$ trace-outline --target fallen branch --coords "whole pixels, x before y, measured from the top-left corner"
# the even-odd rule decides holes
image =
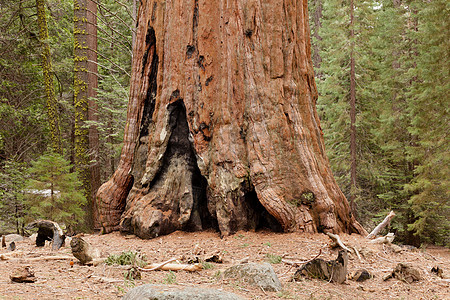
[[[295,266],[299,266],[299,265],[308,263],[317,258],[321,255],[322,251],[322,249],[319,249],[319,253],[313,258],[309,260],[305,261],[292,261],[284,259],[280,260],[284,263]]]
[[[150,264],[154,267],[146,267],[150,265],[148,265],[143,268],[139,268],[141,269],[144,269],[146,271],[152,271],[157,270],[161,268],[167,264],[168,264],[174,261],[179,260],[179,258],[172,258],[160,264],[154,265],[156,264]]]
[[[357,256],[360,261],[362,260],[362,259],[359,252],[356,247],[351,247],[354,252]]]
[[[72,256],[45,256],[29,258],[25,257],[9,257],[4,254],[2,254],[1,256],[0,254],[0,259],[2,260],[17,261],[24,260],[28,262],[35,261],[40,261],[59,260],[74,260],[74,257]]]
[[[341,241],[339,236],[328,232],[325,234],[327,235],[338,245],[343,249],[349,252],[349,253],[353,253],[354,251],[344,245],[342,241]]]
[[[391,211],[380,224],[373,229],[373,231],[365,238],[371,239],[375,237],[385,226],[389,224],[391,220],[395,215],[394,211]]]

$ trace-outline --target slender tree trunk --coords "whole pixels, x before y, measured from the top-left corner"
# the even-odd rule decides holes
[[[132,24],[131,26],[133,30],[132,31],[132,45],[133,49],[136,41],[136,33],[135,28],[136,24],[137,14],[138,7],[137,0],[131,0],[132,2]]]
[[[313,55],[312,57],[313,65],[316,71],[316,76],[320,78],[320,73],[317,71],[320,67],[322,60],[320,54],[320,45],[322,39],[319,33],[321,27],[322,11],[322,1],[324,0],[314,0],[314,11],[313,18],[314,26],[313,35],[315,39],[315,43],[313,43]]]
[[[356,135],[356,86],[355,63],[355,56],[354,49],[355,45],[354,36],[354,4],[353,0],[351,0],[350,3],[350,67],[350,136],[350,158],[351,162],[350,171],[350,204],[352,212],[355,213],[355,201],[357,189],[357,178],[356,180],[357,172],[357,165],[356,142],[357,144]]]
[[[89,229],[93,228],[95,224],[96,213],[95,200],[95,194],[100,184],[99,167],[96,157],[98,154],[98,132],[95,126],[87,126],[86,121],[94,121],[98,120],[97,111],[97,105],[94,99],[96,96],[96,89],[98,85],[97,72],[97,37],[96,18],[97,6],[94,1],[86,0],[74,0],[74,95],[75,117],[75,166],[80,175],[83,186],[88,203],[85,207],[86,214],[85,223]]]
[[[351,215],[348,203],[334,180],[324,150],[323,137],[315,107],[317,96],[311,59],[307,6],[307,0],[290,1],[281,6],[278,1],[261,1],[187,0],[174,2],[144,0],[140,3],[136,41],[134,49],[130,97],[123,147],[118,168],[111,179],[100,188],[97,197],[101,221],[105,232],[120,229],[148,238],[180,229],[196,230],[208,227],[217,227],[222,234],[229,234],[241,229],[254,229],[265,227],[286,231],[323,232],[366,232]]]
[[[58,108],[58,104],[55,95],[53,79],[53,72],[51,60],[50,47],[48,41],[48,34],[47,21],[45,9],[45,0],[36,0],[37,16],[39,31],[39,36],[41,44],[41,54],[43,73],[46,98],[48,119],[51,136],[51,144],[54,151],[62,155],[62,148],[60,130],[60,125]]]

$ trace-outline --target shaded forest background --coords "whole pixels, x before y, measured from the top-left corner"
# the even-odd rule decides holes
[[[450,42],[449,5],[446,0],[409,1],[310,0],[309,6],[314,65],[319,93],[317,107],[333,172],[342,190],[350,202],[358,220],[369,230],[392,209],[398,214],[391,225],[400,242],[410,244],[432,243],[450,246],[449,165],[449,62]],[[92,227],[83,215],[90,216],[93,190],[110,177],[114,171],[120,154],[128,99],[136,1],[114,0],[93,1],[49,0],[45,2],[45,18],[47,22],[48,38],[43,35],[37,7],[40,0],[0,0],[0,232],[13,231],[21,232],[24,224],[37,217],[51,218],[74,227]],[[97,66],[97,70],[85,72],[97,74],[98,86],[88,100],[91,114],[84,119],[76,113],[79,108],[77,79],[77,41],[74,14],[79,4],[87,1],[97,7],[96,31],[86,33],[97,37],[96,47],[97,61],[87,60]],[[49,85],[53,88],[61,140],[55,142],[48,109]],[[80,157],[80,131],[97,131],[98,142],[89,142]],[[45,45],[49,46],[51,59],[50,82],[46,84],[46,74],[43,62]],[[87,169],[97,169],[99,182],[93,185],[88,181]],[[49,194],[37,192],[49,189]]]

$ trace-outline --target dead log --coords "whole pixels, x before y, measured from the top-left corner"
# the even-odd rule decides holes
[[[375,237],[381,230],[389,224],[391,220],[395,215],[396,214],[392,211],[391,211],[380,224],[373,229],[373,230],[366,238],[370,239]]]
[[[336,260],[326,261],[322,259],[318,258],[311,261],[307,263],[302,267],[295,272],[293,280],[300,281],[304,277],[327,280],[338,283],[343,283],[346,279],[347,273],[348,255],[346,250],[340,250],[338,256]]]
[[[70,243],[72,254],[79,260],[82,265],[89,264],[98,264],[99,260],[103,261],[100,257],[100,251],[96,248],[91,245],[79,236],[74,236],[76,237],[73,237]]]
[[[62,230],[59,225],[55,222],[48,220],[37,220],[29,224],[24,228],[28,230],[34,228],[38,228],[36,240],[36,247],[43,247],[46,240],[52,241],[52,250],[57,250],[61,248],[64,244],[65,236]]]
[[[162,263],[156,264],[158,263],[149,264],[142,268],[138,266],[138,270],[143,271],[165,270],[176,271],[180,271],[182,270],[192,272],[199,271],[202,269],[202,265],[198,263],[196,264],[186,264],[170,263],[176,260],[178,259],[176,258],[172,258]]]

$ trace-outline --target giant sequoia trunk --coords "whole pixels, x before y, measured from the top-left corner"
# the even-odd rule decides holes
[[[312,232],[325,231],[366,233],[351,214],[348,203],[333,178],[324,150],[323,138],[315,108],[317,94],[310,55],[310,42],[306,0],[289,1],[209,0],[158,1],[142,0],[139,8],[137,37],[134,49],[132,82],[124,144],[118,169],[110,180],[101,187],[97,195],[98,206],[104,231],[120,230],[132,232],[143,238],[148,238],[178,230],[198,230],[216,226],[223,235],[240,230],[268,227],[275,230]]]

